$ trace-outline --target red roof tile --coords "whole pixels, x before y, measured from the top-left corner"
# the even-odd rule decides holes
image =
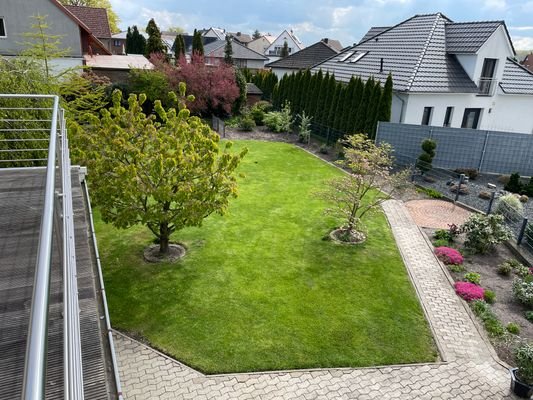
[[[111,38],[112,36],[110,28],[106,9],[82,6],[77,6],[65,5],[66,8],[88,27],[93,35],[98,38]]]

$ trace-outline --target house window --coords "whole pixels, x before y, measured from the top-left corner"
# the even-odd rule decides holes
[[[6,33],[4,17],[0,17],[0,37],[7,37]]]
[[[449,107],[446,108],[446,111],[443,124],[444,127],[450,127],[451,125],[451,121],[453,113],[454,107],[449,106]]]
[[[118,47],[122,46],[121,45],[121,41],[119,40],[114,40],[113,42],[113,46]]]
[[[424,107],[423,115],[421,124],[424,125],[428,125],[430,124],[433,111],[433,107]]]
[[[494,76],[496,69],[497,61],[499,60],[490,58],[486,58],[484,61],[478,86],[480,95],[486,95],[490,96],[493,94],[493,90],[495,86],[495,81]]]
[[[233,59],[233,63],[235,67],[242,68],[246,68],[247,66],[247,60],[245,59]]]
[[[464,128],[477,129],[479,124],[479,121],[481,113],[481,109],[479,108],[466,108],[464,114],[461,127]]]

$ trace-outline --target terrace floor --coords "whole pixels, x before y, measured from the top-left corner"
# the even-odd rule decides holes
[[[0,399],[15,399],[21,396],[27,336],[39,233],[44,195],[45,169],[0,169]],[[72,169],[72,183],[78,281],[85,399],[111,399],[110,390],[113,386],[109,370],[108,345],[103,338],[101,324],[100,297],[95,286],[97,279],[92,246],[88,234],[85,201],[77,170]],[[58,242],[54,236],[53,260],[51,274],[46,391],[46,399],[63,399],[63,368],[62,275],[59,262]]]

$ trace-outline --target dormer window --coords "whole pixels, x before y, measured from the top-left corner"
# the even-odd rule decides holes
[[[4,17],[0,17],[0,38],[5,37],[7,37],[5,26],[5,24]]]
[[[358,61],[368,53],[369,52],[356,52],[353,57],[353,58],[348,61],[351,63],[356,63]]]

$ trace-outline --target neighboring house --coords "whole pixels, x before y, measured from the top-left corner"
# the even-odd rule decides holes
[[[525,56],[525,57],[521,62],[520,64],[529,70],[533,72],[533,52],[529,54]]]
[[[348,82],[352,76],[360,76],[364,81],[372,76],[383,83],[391,72],[394,83],[394,90],[391,122],[533,133],[533,74],[514,61],[515,51],[504,21],[464,22],[456,23],[440,13],[426,15],[417,15],[389,28],[378,28],[366,35],[364,40],[316,66],[311,70],[333,73],[338,81]]]
[[[35,22],[30,16],[47,15],[46,21],[50,27],[47,31],[50,35],[61,35],[61,48],[68,49],[69,54],[54,61],[54,66],[59,69],[74,67],[83,65],[83,54],[110,54],[105,44],[98,39],[89,27],[65,7],[56,0],[1,0],[0,11],[0,55],[7,56],[17,56],[25,49],[23,33],[31,31],[31,25]]]
[[[247,45],[247,47],[259,53],[264,54],[274,41],[277,38],[268,34],[262,36],[257,39],[250,41]]]
[[[226,34],[224,29],[211,27],[211,28],[201,30],[202,36],[205,37],[210,38],[214,38],[218,40],[225,40]]]
[[[232,33],[233,32],[228,32],[227,35],[229,36],[240,43],[246,46],[248,43],[252,41],[252,39],[251,35],[247,34],[244,34],[240,32]]]
[[[87,55],[83,56],[86,64],[95,75],[102,76],[109,78],[112,83],[128,83],[129,73],[131,69],[153,69],[154,67],[152,63],[142,55],[94,55],[96,56]]]
[[[320,41],[297,52],[285,58],[266,64],[265,67],[271,69],[277,76],[280,79],[286,74],[308,69],[330,58],[339,53],[343,49],[339,41],[325,38]]]
[[[270,45],[266,50],[264,54],[268,57],[271,62],[278,60],[285,42],[287,43],[288,47],[288,51],[289,55],[293,54],[300,50],[304,48],[304,47],[300,40],[296,37],[291,29],[290,31],[284,30]]]
[[[173,55],[173,47],[174,41],[178,33],[173,32],[161,31],[161,38],[164,45],[166,46],[168,55]],[[120,53],[112,53],[115,54],[126,54],[126,41],[127,31],[123,31],[113,35],[112,34],[113,46],[115,46],[115,44],[124,50]],[[144,38],[148,40],[148,34],[144,31],[138,31]],[[182,35],[187,36],[187,33]]]
[[[101,8],[81,6],[77,6],[65,5],[66,8],[89,28],[96,38],[100,40],[112,54],[125,54],[124,45],[119,41],[113,39],[109,23],[107,12],[106,8]]]
[[[265,63],[268,59],[267,57],[252,50],[234,40],[231,41],[232,49],[232,56],[234,65],[240,68],[247,68],[253,70],[262,69]],[[218,40],[205,45],[204,46],[204,56],[207,64],[217,65],[224,62],[226,40]]]

